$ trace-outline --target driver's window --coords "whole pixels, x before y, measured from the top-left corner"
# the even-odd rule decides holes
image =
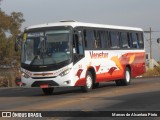
[[[80,32],[79,32],[75,34],[74,39],[74,44],[73,42],[74,46],[73,44],[75,51],[75,53],[81,55],[85,54],[84,53],[83,50],[83,46],[82,37]]]
[[[83,41],[81,31],[75,31],[73,43],[73,47],[74,59],[74,63],[78,62],[80,60],[84,57]]]

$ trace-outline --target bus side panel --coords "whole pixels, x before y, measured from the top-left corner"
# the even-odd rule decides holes
[[[119,61],[119,58],[117,56],[117,52],[116,54],[113,50],[112,53],[108,53],[108,51],[103,50],[105,51],[98,50],[100,51],[85,51],[85,58],[84,58],[74,65],[75,76],[75,86],[82,86],[86,84],[86,83],[85,79],[88,68],[94,68],[94,70],[96,74],[96,82],[102,82],[112,80],[123,78],[123,74],[124,70],[121,65]],[[118,65],[119,67],[116,66]],[[108,56],[109,55],[111,56]]]
[[[145,53],[135,53],[135,59],[133,63],[131,65],[132,76],[133,78],[138,76],[141,75],[146,72],[145,63]]]
[[[86,84],[86,80],[85,80],[87,68],[87,63],[88,65],[90,60],[86,61],[86,57],[80,60],[80,61],[75,64],[74,63],[73,70],[73,79],[75,84],[73,85],[76,86],[84,86]]]
[[[128,66],[129,66],[131,70],[131,75],[132,77],[136,77],[144,73],[145,73],[146,69],[145,71],[145,52],[129,52],[122,54],[123,55],[119,58],[117,59],[119,60],[115,60],[115,58],[111,59],[114,61],[115,61],[116,64],[122,71],[121,70],[122,74],[123,77],[121,77],[121,80],[124,76],[124,71],[127,65]]]
[[[76,80],[75,86],[82,86],[86,84],[85,78],[88,68],[90,67],[94,68],[96,75],[96,83],[101,82],[113,80],[123,79],[124,77],[124,73],[126,66],[128,66],[132,69],[131,70],[132,77],[136,77],[144,73],[145,71],[145,52],[137,51],[138,52],[126,51],[90,51],[85,53],[85,57],[74,66],[76,73],[75,71],[76,77],[77,75],[75,82]],[[101,56],[104,55],[106,52],[107,56]]]
[[[132,77],[136,77],[144,73],[145,73],[146,69],[145,71],[145,52],[129,52],[122,54],[120,58],[117,59],[119,60],[115,60],[115,58],[111,60],[115,61],[116,65],[122,70],[121,73],[122,71],[122,75],[121,80],[124,76],[124,71],[127,65],[128,66],[129,66],[131,70],[131,75]]]

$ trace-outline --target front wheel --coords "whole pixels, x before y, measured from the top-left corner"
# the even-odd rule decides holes
[[[124,79],[118,80],[116,80],[116,85],[119,86],[126,86],[130,84],[131,80],[131,72],[129,68],[127,66],[126,70],[125,68]]]
[[[52,95],[53,93],[54,88],[42,88],[43,93],[46,95]]]
[[[93,78],[92,74],[88,71],[86,77],[86,85],[81,87],[83,92],[88,92],[92,90],[93,82]]]
[[[99,87],[99,83],[94,83],[93,85],[93,89],[95,89]]]

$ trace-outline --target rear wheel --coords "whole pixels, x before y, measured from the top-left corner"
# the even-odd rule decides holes
[[[54,88],[42,88],[43,93],[46,95],[52,95],[53,93]]]
[[[126,86],[130,84],[131,80],[131,72],[129,68],[127,67],[126,67],[124,75],[125,78],[121,80],[116,80],[116,85],[119,86]]]
[[[88,71],[87,73],[86,80],[86,85],[81,87],[83,92],[88,92],[92,90],[93,82],[93,78],[92,74]]]

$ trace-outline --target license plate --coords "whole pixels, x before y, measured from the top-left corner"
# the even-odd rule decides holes
[[[44,84],[40,85],[40,88],[49,88],[49,85],[47,84]]]

